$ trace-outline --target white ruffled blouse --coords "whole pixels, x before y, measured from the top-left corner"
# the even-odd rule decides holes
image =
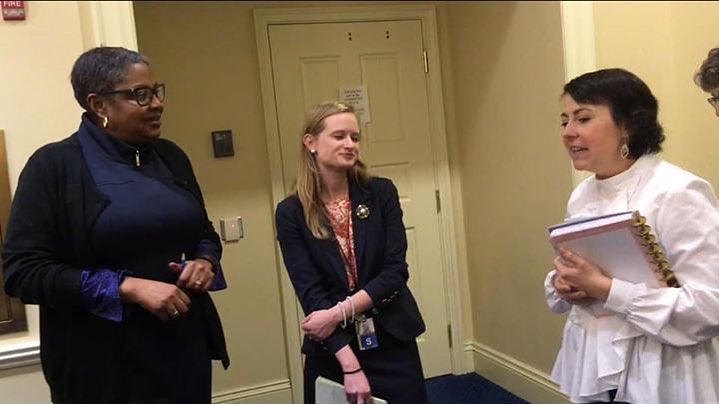
[[[597,319],[581,306],[572,306],[560,298],[551,284],[554,270],[545,278],[545,294],[550,309],[556,313],[569,312],[560,349],[551,375],[573,402],[609,401],[608,390],[617,389],[616,400],[634,403],[719,403],[719,344],[714,337],[719,336],[719,220],[718,203],[711,185],[704,180],[676,166],[652,156],[644,156],[636,161],[628,171],[604,180],[587,178],[575,188],[568,203],[567,218],[587,217],[628,210],[639,210],[652,228],[681,287],[653,289],[614,278],[604,308],[617,314]]]

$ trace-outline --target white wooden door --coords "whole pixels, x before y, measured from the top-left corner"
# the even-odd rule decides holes
[[[369,166],[371,174],[392,178],[399,191],[408,241],[409,287],[415,296],[427,326],[427,331],[417,339],[426,377],[451,373],[447,303],[439,239],[439,219],[436,203],[436,180],[434,175],[421,26],[419,19],[402,21],[273,25],[269,27],[270,47],[285,191],[289,193],[294,185],[302,122],[305,111],[312,105],[339,98],[339,88],[366,85],[371,121],[361,127],[362,135],[360,158]]]

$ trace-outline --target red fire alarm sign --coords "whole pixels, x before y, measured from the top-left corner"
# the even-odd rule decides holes
[[[2,8],[2,12],[3,20],[25,20],[25,12],[24,1],[4,1],[4,0],[0,2]]]

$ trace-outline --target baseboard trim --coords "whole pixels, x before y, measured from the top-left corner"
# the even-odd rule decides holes
[[[277,381],[245,387],[213,395],[212,400],[213,403],[237,403],[237,404],[269,402],[278,403],[284,402],[291,403],[291,386],[289,378]]]
[[[567,396],[563,394],[555,383],[551,380],[549,375],[527,364],[475,341],[465,344],[464,350],[473,354],[475,372],[508,390],[514,394],[532,403],[555,403],[568,402]]]

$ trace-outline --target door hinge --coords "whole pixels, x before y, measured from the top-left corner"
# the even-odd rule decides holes
[[[448,336],[449,346],[450,350],[453,346],[452,339],[452,331],[451,324],[448,324],[447,327]]]
[[[437,213],[439,213],[441,210],[440,190],[435,190],[436,206]]]
[[[425,73],[427,73],[429,72],[428,65],[428,60],[427,51],[425,50],[423,50],[423,54],[424,68]]]

